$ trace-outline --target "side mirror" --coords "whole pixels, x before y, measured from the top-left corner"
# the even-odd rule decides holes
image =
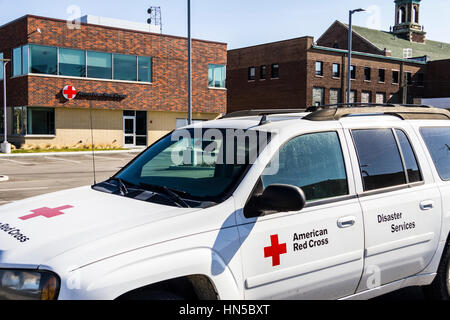
[[[244,213],[247,218],[263,216],[274,213],[281,212],[299,211],[303,209],[306,203],[306,198],[302,189],[296,186],[288,185],[275,184],[267,187],[264,191],[262,195],[252,197],[244,208]]]

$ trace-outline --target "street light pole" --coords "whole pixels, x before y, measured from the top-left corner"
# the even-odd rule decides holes
[[[9,153],[11,152],[11,148],[7,140],[7,99],[6,92],[7,94],[6,87],[6,77],[7,79],[6,72],[6,66],[10,59],[0,59],[2,61],[3,69],[3,111],[4,131],[4,141],[1,145],[1,152],[4,153]]]
[[[188,125],[192,125],[192,48],[191,27],[191,1],[187,0],[187,4],[188,24]]]
[[[351,70],[352,50],[352,15],[357,12],[362,12],[366,10],[364,9],[359,8],[361,9],[351,10],[349,12],[349,23],[348,44],[348,63],[347,84],[347,103],[350,103],[351,95]]]

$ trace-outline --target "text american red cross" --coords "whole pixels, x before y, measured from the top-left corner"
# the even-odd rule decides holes
[[[64,94],[67,95],[68,99],[72,99],[77,93],[73,86],[68,86],[66,90],[63,91]]]
[[[21,217],[19,219],[23,220],[27,220],[41,216],[45,217],[46,218],[52,218],[56,216],[62,215],[65,213],[61,211],[68,209],[73,208],[73,206],[67,205],[66,206],[62,206],[57,208],[52,209],[47,207],[39,208],[40,209],[31,210],[32,214]]]
[[[269,247],[265,247],[264,250],[264,257],[267,258],[272,257],[272,263],[273,267],[280,265],[280,256],[287,253],[287,248],[286,243],[280,244],[279,243],[278,235],[272,235],[271,238],[271,246]]]

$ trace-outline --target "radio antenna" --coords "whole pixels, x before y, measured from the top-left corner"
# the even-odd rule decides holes
[[[93,169],[94,181],[94,185],[97,184],[96,179],[96,167],[95,160],[94,141],[93,125],[92,108],[92,104],[90,107],[90,120],[91,138],[91,147],[92,153]]]

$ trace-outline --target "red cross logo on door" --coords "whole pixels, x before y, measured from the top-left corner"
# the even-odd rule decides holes
[[[273,267],[281,265],[280,264],[280,256],[287,253],[287,248],[286,243],[280,244],[279,243],[278,235],[272,235],[271,238],[271,246],[269,247],[265,247],[264,250],[264,257],[267,258],[272,257],[272,263]]]
[[[76,97],[77,93],[77,92],[74,86],[68,85],[69,86],[65,86],[62,92],[63,92],[63,96],[68,100],[72,100]]]

